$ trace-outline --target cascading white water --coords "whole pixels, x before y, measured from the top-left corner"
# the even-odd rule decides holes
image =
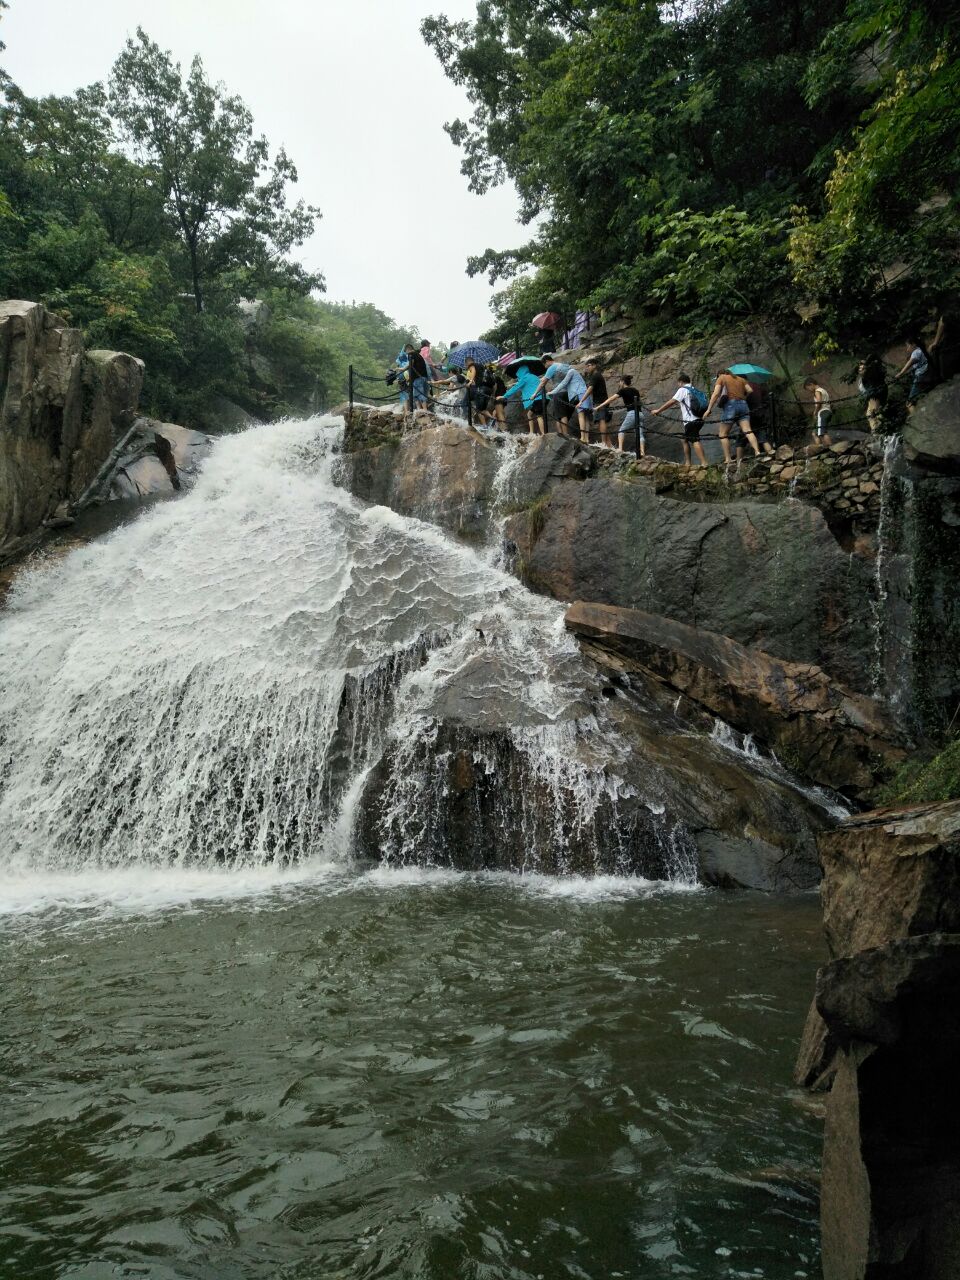
[[[422,758],[444,715],[477,730],[503,727],[539,787],[554,788],[557,810],[571,799],[583,823],[631,789],[602,765],[576,759],[573,747],[604,731],[583,701],[584,674],[575,644],[562,629],[562,606],[532,595],[513,579],[430,526],[379,507],[366,508],[335,485],[332,474],[343,425],[329,418],[265,426],[219,441],[193,491],[59,562],[20,576],[0,622],[0,864],[9,870],[134,865],[257,865],[340,855],[349,849],[355,809],[367,776],[389,746],[396,759],[386,804],[408,805],[413,818],[426,793]],[[392,851],[402,860],[418,853],[412,845]],[[664,825],[664,840],[676,844],[677,833]]]

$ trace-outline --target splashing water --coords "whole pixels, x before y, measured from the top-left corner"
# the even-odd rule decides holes
[[[20,576],[0,625],[0,862],[10,871],[156,865],[253,867],[349,856],[357,813],[369,774],[389,749],[393,767],[384,792],[384,813],[410,825],[410,838],[385,851],[403,862],[431,859],[421,818],[432,781],[426,764],[442,720],[477,734],[501,731],[518,774],[519,809],[504,813],[504,823],[530,821],[529,786],[540,789],[537,808],[563,817],[540,843],[563,844],[572,823],[595,834],[629,789],[588,753],[604,736],[583,694],[591,682],[562,623],[562,605],[529,594],[518,582],[427,524],[359,503],[333,484],[332,468],[343,425],[323,418],[261,427],[220,441],[193,491],[55,565]],[[678,835],[660,815],[661,844],[676,850]],[[474,745],[472,766],[489,768]],[[379,826],[389,847],[389,822]]]

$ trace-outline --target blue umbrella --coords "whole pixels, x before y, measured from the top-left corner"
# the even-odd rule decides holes
[[[748,363],[742,363],[729,366],[731,373],[738,376],[762,378],[775,376],[771,371],[763,367]]]
[[[467,359],[472,359],[478,364],[486,364],[496,360],[500,354],[499,348],[490,343],[477,340],[463,343],[452,350],[447,357],[447,364],[458,367],[463,368]]]

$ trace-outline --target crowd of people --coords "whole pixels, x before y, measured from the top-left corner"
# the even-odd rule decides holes
[[[716,415],[716,433],[725,465],[741,459],[749,448],[754,457],[771,456],[775,449],[764,428],[769,400],[768,390],[729,368],[719,370],[710,395],[696,387],[687,372],[678,372],[674,393],[660,406],[646,405],[630,374],[619,374],[615,391],[609,391],[599,358],[588,358],[581,370],[548,355],[542,363],[533,358],[520,358],[508,366],[513,377],[508,387],[500,362],[481,365],[469,357],[460,364],[449,361],[458,344],[452,342],[448,355],[439,366],[433,359],[431,344],[424,339],[419,347],[408,343],[386,380],[398,382],[402,402],[408,411],[434,406],[436,395],[453,392],[460,411],[473,422],[507,427],[507,403],[516,398],[522,406],[530,433],[544,435],[552,424],[558,432],[589,444],[593,435],[603,446],[644,456],[654,420],[666,414],[679,419],[682,429],[680,440],[685,465],[708,466],[702,439],[705,425]],[[857,393],[869,431],[881,430],[890,399],[890,381],[906,381],[906,411],[911,413],[922,396],[939,380],[952,374],[946,354],[956,342],[946,317],[941,316],[929,348],[917,333],[906,338],[907,359],[891,378],[880,356],[866,356],[857,365]],[[807,378],[800,404],[810,415],[813,446],[829,447],[834,410],[830,391],[813,378]],[[623,409],[622,419],[615,425],[614,408]]]

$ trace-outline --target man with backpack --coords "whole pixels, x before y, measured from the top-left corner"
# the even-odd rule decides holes
[[[687,373],[680,372],[677,376],[678,387],[673,396],[663,405],[651,411],[653,415],[658,415],[674,405],[679,406],[684,430],[682,444],[686,467],[691,465],[691,449],[696,455],[701,468],[708,465],[699,436],[708,402],[705,394],[693,386]]]

